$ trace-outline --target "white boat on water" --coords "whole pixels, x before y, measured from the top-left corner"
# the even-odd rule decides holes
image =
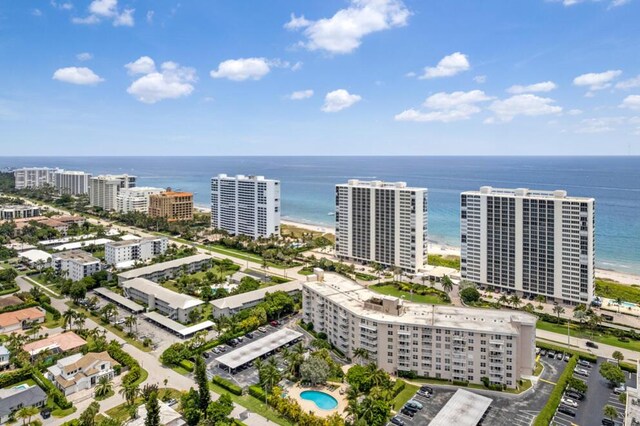
[[[328,215],[330,216],[334,216],[335,214],[335,212],[329,212]]]

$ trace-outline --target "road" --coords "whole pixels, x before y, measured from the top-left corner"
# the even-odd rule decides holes
[[[587,339],[577,338],[571,336],[569,340],[570,347],[574,349],[578,349],[585,352],[591,353],[598,356],[611,359],[613,351],[620,351],[624,356],[626,361],[635,362],[638,358],[640,354],[638,352],[609,345],[597,343],[598,349],[586,347]],[[536,331],[536,337],[545,340],[553,342],[560,346],[564,346],[566,347],[568,340],[566,335],[556,333],[538,329]]]
[[[96,328],[106,331],[107,340],[115,340],[122,344],[123,349],[135,358],[148,373],[148,377],[142,384],[155,383],[164,386],[163,381],[167,379],[167,387],[182,391],[186,391],[195,386],[194,380],[189,377],[179,374],[173,370],[162,365],[158,359],[161,353],[153,352],[145,352],[127,343],[118,336],[105,329],[88,317],[86,323],[86,328]],[[248,411],[243,407],[236,404],[232,413],[233,417],[241,420],[249,426],[256,426],[273,425],[270,421],[260,415]],[[58,426],[66,421],[79,417],[83,410],[91,403],[91,398],[76,404],[78,410],[72,415],[59,419],[53,417],[45,421],[45,426]],[[100,402],[100,412],[103,413],[107,410],[123,403],[124,399],[118,394],[116,389],[115,395]],[[51,298],[51,304],[62,313],[68,309],[65,299]],[[33,284],[22,276],[17,276],[16,281],[22,291],[29,291]],[[213,400],[219,398],[218,394],[211,392]]]

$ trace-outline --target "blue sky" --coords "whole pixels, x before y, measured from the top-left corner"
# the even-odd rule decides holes
[[[0,6],[0,145],[3,155],[471,155],[543,155],[640,154],[640,0],[421,1],[399,0],[248,1],[44,0],[6,0]]]

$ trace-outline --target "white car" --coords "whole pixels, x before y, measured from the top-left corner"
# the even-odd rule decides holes
[[[625,384],[621,384],[613,389],[613,393],[616,395],[618,395],[622,393],[626,392],[626,386]]]
[[[583,368],[575,367],[574,370],[575,373],[582,376],[588,377],[589,375],[589,371]]]
[[[562,404],[575,408],[578,406],[578,403],[575,401],[565,396],[566,397],[562,397],[561,402]]]

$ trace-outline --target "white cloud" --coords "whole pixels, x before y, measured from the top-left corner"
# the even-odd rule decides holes
[[[304,15],[299,16],[301,17],[296,17],[294,13],[293,14],[292,12],[290,21],[285,24],[283,28],[290,30],[296,30],[301,28],[308,27],[311,23],[312,22],[304,18]]]
[[[71,22],[78,24],[86,24],[90,25],[100,23],[102,19],[111,20],[114,26],[134,26],[134,15],[135,9],[126,8],[121,12],[118,7],[118,0],[93,0],[88,7],[89,15],[83,18],[74,17]]]
[[[350,94],[347,90],[341,89],[336,90],[326,94],[324,104],[321,109],[325,112],[336,112],[350,107],[361,100],[361,96],[354,94]]]
[[[625,98],[620,106],[624,108],[628,108],[634,110],[640,110],[640,95],[630,95]]]
[[[575,133],[601,133],[608,132],[616,130],[616,127],[620,125],[625,123],[626,119],[623,117],[601,117],[597,118],[589,118],[581,120],[579,126],[575,129]]]
[[[73,4],[69,2],[59,3],[54,0],[51,0],[50,2],[51,6],[57,9],[64,10],[70,10],[73,8]]]
[[[291,70],[295,72],[295,71],[299,71],[301,68],[302,70],[303,62],[299,61],[293,65],[291,66]]]
[[[490,105],[489,109],[495,113],[495,116],[485,121],[489,123],[497,121],[507,122],[512,120],[516,116],[520,115],[527,116],[536,116],[560,113],[563,107],[553,105],[554,99],[541,97],[531,94],[519,94],[503,100],[496,100]]]
[[[573,79],[573,84],[577,86],[587,86],[590,91],[602,90],[611,86],[611,81],[618,77],[623,72],[620,70],[609,70],[604,72],[598,73],[589,73],[583,74]]]
[[[56,80],[68,83],[80,85],[94,85],[103,81],[105,81],[90,69],[85,67],[67,67],[65,68],[61,68],[55,71],[52,78]]]
[[[585,3],[587,1],[585,0],[553,0],[556,2],[560,2],[566,7],[570,7],[581,3]],[[630,2],[630,0],[612,0],[609,4],[608,9],[609,9],[621,6],[626,4]],[[598,2],[602,0],[600,0],[592,0],[593,3]]]
[[[470,68],[470,64],[466,55],[459,52],[456,52],[441,59],[435,67],[425,67],[423,75],[418,78],[422,79],[427,79],[453,76]]]
[[[152,22],[153,24],[153,20],[155,12],[153,10],[149,10],[148,12],[147,10],[146,19],[147,23],[151,24]]]
[[[87,52],[83,52],[76,55],[77,60],[82,61],[88,61],[92,59],[93,57],[93,55],[91,53]]]
[[[126,64],[125,67],[130,75],[143,74],[147,74],[152,73],[156,71],[155,64],[152,58],[147,56],[143,56],[133,62]]]
[[[427,98],[423,104],[429,111],[424,112],[416,109],[409,109],[398,114],[393,118],[397,121],[432,122],[437,121],[446,123],[456,121],[469,119],[473,115],[478,113],[482,110],[477,104],[493,99],[480,90],[473,90],[468,92],[458,91],[450,93],[442,92],[437,93]]]
[[[618,89],[631,89],[635,88],[640,87],[640,75],[636,76],[636,77],[626,80],[617,83],[615,87]]]
[[[308,90],[295,91],[288,96],[290,100],[301,100],[309,98],[313,96],[314,92],[314,91],[310,89],[306,89]]]
[[[473,78],[474,82],[475,82],[479,84],[484,84],[487,80],[487,76],[485,75],[478,75]]]
[[[127,88],[127,92],[132,95],[139,101],[145,103],[152,104],[164,99],[174,99],[190,95],[194,89],[193,83],[197,81],[196,73],[194,69],[189,67],[182,67],[177,63],[169,61],[162,63],[160,67],[160,72],[156,70],[152,59],[146,56],[140,58],[136,61],[125,65],[131,74],[146,74],[136,80]]]
[[[411,72],[407,72],[405,75],[405,77],[412,78],[416,76],[416,73],[412,71]]]
[[[212,70],[210,74],[212,78],[226,78],[235,81],[243,81],[248,79],[259,80],[270,72],[270,64],[268,60],[264,58],[242,58],[240,59],[236,59],[226,60],[220,63],[217,70]]]
[[[42,11],[40,9],[36,8],[32,9],[31,14],[34,16],[38,16],[36,17],[42,16]]]
[[[301,17],[291,16],[291,20],[284,27],[288,29],[302,29],[308,41],[298,43],[309,50],[323,50],[333,54],[344,54],[351,53],[360,46],[364,37],[369,34],[406,25],[411,13],[401,0],[351,0],[349,7],[337,11],[332,17],[311,21]]]
[[[513,94],[533,93],[540,92],[549,92],[556,89],[557,85],[551,81],[546,81],[525,86],[521,85],[515,85],[510,87],[506,92]]]

